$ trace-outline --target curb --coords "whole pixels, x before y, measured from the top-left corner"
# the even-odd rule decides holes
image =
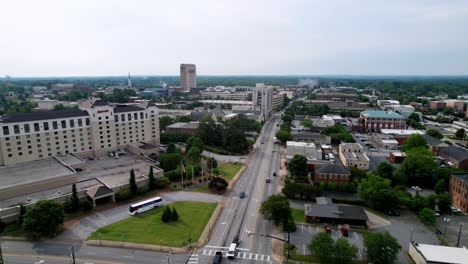
[[[89,241],[85,241],[85,244],[89,246],[110,247],[117,248],[121,248],[138,250],[153,251],[159,252],[184,253],[189,252],[187,251],[191,248],[189,246],[181,248],[154,245],[144,244],[125,242],[120,242],[104,240],[87,240]]]

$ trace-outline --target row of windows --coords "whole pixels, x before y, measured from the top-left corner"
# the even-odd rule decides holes
[[[69,150],[66,150],[62,153],[61,151],[58,151],[54,154],[58,155],[71,153],[70,152]],[[47,155],[49,157],[53,156],[53,154],[52,152],[48,152]],[[38,154],[39,158],[43,158],[45,156],[42,154]],[[34,152],[30,150],[27,154],[30,155],[34,154],[32,153]],[[18,155],[19,156],[23,156],[23,152],[19,152]],[[12,154],[8,154],[8,157],[11,158],[14,156]],[[81,151],[85,151],[85,148],[83,147],[80,149],[79,150]],[[73,151],[75,154],[78,150],[79,149],[73,149]],[[89,147],[89,150],[92,150],[92,147]],[[26,155],[26,151],[24,154]],[[40,151],[39,153],[41,153]]]
[[[349,176],[345,175],[319,175],[318,178],[323,180],[327,179],[334,180],[348,180],[349,178]]]
[[[32,128],[29,124],[17,125],[13,125],[13,134],[20,134],[22,129],[25,133],[31,133],[31,131],[38,132],[52,130],[50,129],[56,130],[60,128],[62,129],[78,127],[83,127],[83,119],[70,119],[69,121],[65,120],[55,121],[49,121],[39,122],[33,123]],[[2,128],[4,137],[10,135],[10,127],[5,124]],[[85,125],[88,126],[91,124],[89,118],[85,118]]]
[[[138,113],[134,113],[132,114],[130,113],[126,114],[114,115],[114,121],[117,122],[122,122],[135,120],[142,120],[146,118],[147,120],[148,118],[148,114],[146,113],[140,112],[138,116]],[[138,118],[139,115],[139,119]]]
[[[41,144],[37,144],[36,147],[38,150],[38,152],[42,152],[42,146]],[[56,148],[58,150],[61,148],[59,142],[55,142]],[[6,148],[7,152],[12,152],[12,148]],[[17,147],[17,150],[20,151],[24,148],[22,147]],[[26,149],[32,149],[32,145],[30,145],[26,147],[28,148]],[[51,146],[51,143],[47,143],[46,146],[49,147]],[[72,144],[72,147],[76,147],[78,145],[76,144]],[[69,146],[68,145],[64,145],[64,148],[69,148]],[[83,142],[79,145],[83,146],[86,144]],[[68,144],[68,142],[66,141],[62,143],[64,144]],[[91,145],[91,142],[88,142],[88,145]],[[50,151],[50,148],[46,149],[49,151]],[[76,143],[74,140],[73,143]]]

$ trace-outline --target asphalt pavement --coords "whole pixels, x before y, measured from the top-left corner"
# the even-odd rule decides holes
[[[215,226],[213,227],[211,239],[206,246],[198,251],[198,263],[211,263],[215,251],[221,251],[226,252],[235,235],[240,236],[240,243],[238,253],[236,257],[236,262],[241,263],[248,263],[263,262],[270,263],[274,262],[271,255],[272,247],[271,238],[267,238],[258,236],[248,236],[248,232],[272,235],[272,225],[269,220],[265,220],[259,212],[260,204],[270,195],[276,193],[278,177],[273,177],[273,172],[279,171],[280,161],[279,146],[273,143],[274,134],[276,133],[279,117],[275,116],[268,121],[263,127],[261,135],[257,141],[256,148],[247,159],[248,168],[244,172],[230,192],[224,204],[224,208]],[[244,199],[238,197],[241,192],[245,192],[246,196]],[[266,183],[266,177],[271,177],[271,183]]]

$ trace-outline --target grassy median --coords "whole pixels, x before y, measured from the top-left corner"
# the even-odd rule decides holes
[[[242,167],[242,165],[241,164],[227,163],[221,163],[223,164],[219,164],[217,168],[218,168],[219,173],[227,180],[231,180],[237,173]]]
[[[198,240],[216,207],[215,203],[189,202],[178,202],[168,205],[172,208],[175,207],[179,215],[179,219],[177,222],[163,223],[161,217],[164,207],[154,209],[138,215],[129,217],[129,218],[102,228],[94,232],[88,239],[91,240],[99,240],[99,234],[101,234],[103,240],[119,241],[136,243],[160,245],[164,246],[181,247]]]
[[[295,208],[291,208],[291,213],[294,220],[294,222],[305,222],[304,211],[304,210],[297,209]]]

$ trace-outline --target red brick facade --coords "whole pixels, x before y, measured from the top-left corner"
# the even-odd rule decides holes
[[[468,213],[468,175],[452,175],[450,179],[450,186],[449,188],[452,200],[452,203],[464,213]],[[463,179],[466,178],[465,180]]]

